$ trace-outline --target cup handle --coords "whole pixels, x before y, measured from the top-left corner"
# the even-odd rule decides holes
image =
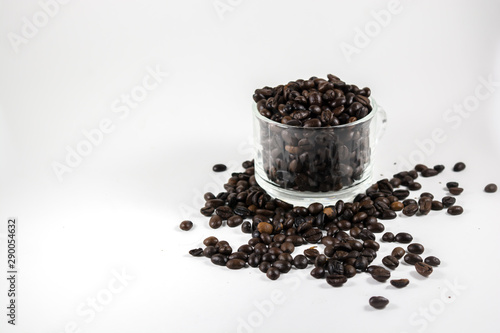
[[[377,108],[377,115],[375,116],[376,126],[376,130],[375,145],[377,145],[380,140],[383,136],[386,130],[387,124],[387,114],[384,108],[377,104],[373,101],[375,105],[373,106]]]

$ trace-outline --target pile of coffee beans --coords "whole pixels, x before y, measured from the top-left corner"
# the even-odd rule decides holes
[[[311,76],[308,80],[299,79],[276,87],[264,87],[260,89],[256,89],[253,98],[261,115],[276,122],[291,126],[304,127],[329,127],[354,122],[367,116],[372,109],[369,97],[371,93],[370,89],[366,87],[361,89],[352,84],[347,84],[336,76],[329,74],[327,80]]]
[[[326,80],[313,77],[308,80],[298,80],[272,88],[266,87],[256,90],[253,97],[257,104],[257,109],[260,114],[271,121],[256,119],[258,130],[257,134],[261,150],[257,158],[257,163],[261,163],[266,177],[280,188],[316,192],[337,191],[363,179],[365,170],[370,163],[370,121],[356,123],[356,126],[337,126],[354,122],[367,116],[373,110],[369,97],[371,92],[369,88],[360,89],[354,85],[348,85],[337,77],[330,74]]]
[[[412,234],[402,231],[397,233],[385,232],[385,226],[382,221],[394,219],[400,210],[404,216],[424,215],[447,208],[450,215],[460,215],[463,211],[463,207],[455,205],[456,199],[452,196],[445,196],[439,201],[429,192],[422,192],[418,201],[408,198],[412,190],[420,190],[422,186],[417,181],[419,175],[436,176],[445,168],[439,165],[432,168],[419,164],[413,170],[396,173],[391,179],[381,179],[362,193],[357,195],[352,202],[338,201],[334,204],[326,206],[320,203],[313,203],[307,207],[295,206],[267,194],[255,181],[254,161],[244,161],[244,172],[234,172],[224,186],[225,191],[218,194],[208,193],[204,194],[205,204],[199,212],[210,218],[209,224],[214,230],[225,224],[232,228],[240,226],[242,232],[251,236],[247,243],[234,248],[227,241],[218,239],[214,236],[207,237],[203,242],[205,247],[193,249],[189,252],[192,256],[209,258],[213,264],[235,270],[250,267],[257,268],[271,280],[275,280],[294,269],[311,268],[310,275],[317,279],[323,279],[333,287],[340,287],[356,275],[366,271],[374,280],[384,283],[389,280],[394,288],[404,288],[411,282],[405,278],[391,279],[391,272],[396,271],[402,259],[405,264],[414,266],[417,273],[425,277],[429,277],[441,262],[436,256],[421,257],[425,250],[424,245],[414,242]],[[380,238],[383,242],[395,242],[406,246],[406,250],[401,246],[396,246],[389,255],[382,257],[382,266],[372,264],[380,247],[376,234],[383,234]],[[379,295],[370,299],[370,305],[381,310],[389,301]],[[447,182],[447,189],[458,188],[458,182]],[[321,253],[317,247],[321,244],[324,249]],[[305,250],[299,251],[300,246],[306,246]],[[180,228],[189,227],[185,225],[184,220]]]

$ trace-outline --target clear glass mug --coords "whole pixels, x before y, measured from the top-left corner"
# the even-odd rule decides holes
[[[306,206],[313,202],[320,202],[324,204],[331,204],[338,200],[350,200],[371,185],[373,168],[375,147],[382,136],[387,122],[386,112],[371,99],[372,111],[365,117],[352,123],[331,127],[306,128],[286,125],[270,120],[259,113],[255,104],[253,106],[253,117],[255,158],[255,176],[258,183],[269,195],[296,205]]]

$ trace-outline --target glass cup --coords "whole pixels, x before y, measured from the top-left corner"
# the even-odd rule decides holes
[[[331,127],[305,128],[278,123],[263,116],[259,113],[255,104],[253,106],[254,144],[255,152],[255,176],[259,185],[270,195],[295,205],[306,206],[313,202],[320,202],[324,204],[331,204],[338,200],[352,200],[356,194],[366,190],[372,183],[372,177],[375,147],[383,134],[387,121],[386,112],[371,99],[372,111],[365,117],[352,123]]]

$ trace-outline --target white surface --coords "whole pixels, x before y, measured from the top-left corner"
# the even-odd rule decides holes
[[[371,12],[387,8],[387,1],[222,1],[233,8],[219,17],[212,1],[73,1],[60,7],[57,13],[15,52],[9,40],[9,33],[21,34],[24,16],[30,20],[42,9],[37,1],[0,1],[0,170],[1,270],[6,271],[5,236],[7,216],[17,216],[20,220],[18,326],[6,325],[5,309],[1,311],[1,332],[65,332],[74,322],[80,332],[235,332],[243,319],[250,326],[239,331],[267,332],[328,330],[359,332],[371,326],[374,332],[493,332],[498,325],[500,308],[497,258],[500,228],[496,214],[500,194],[488,195],[481,190],[488,182],[500,183],[498,168],[500,146],[499,85],[467,117],[443,118],[446,110],[474,95],[479,76],[500,81],[499,1],[401,1],[400,11],[349,62],[340,49],[342,42],[353,45],[357,29],[365,29],[375,22]],[[445,181],[458,180],[466,190],[457,200],[466,210],[462,216],[452,217],[443,212],[433,212],[425,218],[400,218],[386,223],[386,230],[411,232],[426,248],[425,255],[438,255],[443,263],[429,279],[418,278],[409,266],[401,265],[392,276],[410,278],[410,285],[401,291],[373,281],[365,274],[354,277],[342,288],[333,288],[308,276],[310,270],[294,271],[271,283],[256,269],[233,271],[217,267],[204,258],[192,258],[186,253],[210,234],[229,241],[236,247],[248,239],[237,229],[223,228],[213,231],[199,212],[205,190],[219,191],[230,173],[212,174],[211,165],[224,162],[234,171],[251,155],[251,96],[255,88],[328,73],[336,74],[348,82],[371,87],[375,99],[388,111],[389,123],[377,155],[376,174],[391,175],[400,169],[404,159],[421,155],[430,166],[442,162],[447,168],[440,177],[422,180],[424,190],[443,195]],[[82,132],[95,128],[107,117],[115,127],[85,159],[59,182],[51,167],[54,162],[64,163],[67,145],[73,149],[85,139]],[[141,84],[150,67],[170,72],[127,117],[113,111],[112,104]],[[391,302],[384,311],[374,311],[366,305],[372,295],[385,295]],[[177,229],[182,219],[192,219],[196,227],[188,234]],[[428,144],[436,127],[447,137],[442,143]],[[113,275],[123,269],[133,278],[122,286]],[[451,166],[461,159],[468,167],[460,174],[452,173]],[[95,312],[86,302],[98,296],[105,304]],[[6,304],[6,279],[0,279],[0,304]],[[259,310],[259,304],[268,304],[277,295],[286,302]],[[383,243],[376,262],[393,247]],[[467,288],[454,293],[447,284],[456,283]]]

